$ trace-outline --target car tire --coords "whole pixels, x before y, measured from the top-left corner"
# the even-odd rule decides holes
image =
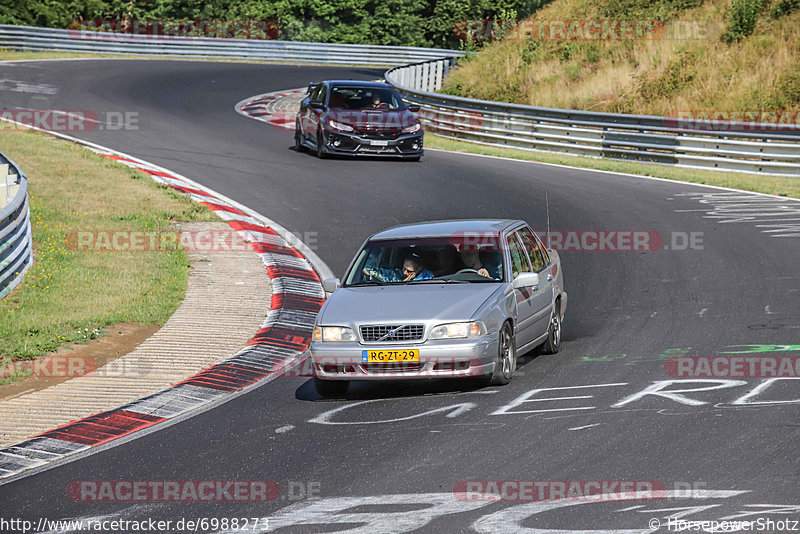
[[[313,379],[315,389],[320,396],[331,398],[342,397],[346,392],[349,386],[349,381],[331,380],[321,380],[315,376]]]
[[[510,323],[506,322],[501,329],[499,334],[498,353],[497,361],[493,372],[489,381],[489,385],[494,386],[504,385],[508,384],[513,376],[513,370],[515,365],[516,353],[516,347],[513,332]]]
[[[322,132],[318,132],[316,142],[316,156],[321,159],[325,159],[327,157],[327,153],[324,147],[324,136]]]
[[[415,157],[407,158],[410,161],[415,162],[419,162],[421,158],[421,156],[413,156]]]
[[[296,127],[294,136],[295,148],[296,152],[304,152],[305,148],[302,141],[302,133],[300,129],[299,123],[296,123]]]
[[[560,301],[556,301],[548,328],[547,338],[542,347],[542,353],[547,354],[555,354],[560,350],[562,325],[561,324]]]

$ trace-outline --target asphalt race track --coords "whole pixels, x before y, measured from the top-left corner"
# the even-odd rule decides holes
[[[344,400],[322,400],[307,378],[281,378],[214,409],[160,431],[0,486],[0,515],[36,520],[105,516],[122,520],[269,517],[269,531],[288,525],[282,532],[367,532],[587,532],[646,532],[669,515],[690,519],[800,519],[800,403],[800,382],[756,377],[671,383],[664,363],[670,355],[712,356],[747,351],[764,355],[800,354],[800,203],[669,182],[427,150],[422,162],[321,159],[294,152],[292,134],[236,114],[234,104],[247,97],[331,78],[375,79],[379,70],[174,61],[88,60],[1,64],[0,77],[18,82],[0,84],[0,101],[5,109],[91,110],[100,117],[136,112],[138,128],[67,132],[166,167],[227,195],[301,235],[338,276],[367,235],[393,224],[431,219],[487,217],[524,218],[538,230],[546,230],[545,191],[549,199],[551,228],[557,231],[649,231],[650,251],[563,251],[561,255],[569,299],[561,353],[525,356],[510,386],[477,390],[468,383],[354,384]],[[279,484],[282,497],[267,503],[195,502],[76,502],[66,493],[69,483],[84,480],[272,480]],[[572,502],[553,510],[539,502],[468,502],[452,498],[459,480],[655,481],[668,491],[659,502]],[[664,391],[701,390],[671,395]]]

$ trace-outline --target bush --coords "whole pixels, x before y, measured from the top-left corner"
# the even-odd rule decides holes
[[[733,42],[738,41],[752,34],[755,28],[761,10],[763,6],[763,0],[733,0],[731,7],[728,31],[724,34],[723,39],[727,42]]]
[[[775,19],[782,17],[789,14],[800,6],[800,0],[779,0],[770,10],[770,16]]]

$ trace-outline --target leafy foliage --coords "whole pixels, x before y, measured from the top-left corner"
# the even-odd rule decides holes
[[[278,21],[279,39],[321,42],[464,48],[455,29],[457,24],[466,20],[527,17],[550,0],[252,0],[202,0],[0,0],[0,23],[65,28],[76,21],[96,19],[182,20],[189,19],[252,19]]]
[[[770,16],[776,19],[787,15],[796,9],[800,8],[800,0],[778,0],[770,9]]]
[[[738,41],[750,35],[754,32],[763,4],[763,0],[733,0],[731,5],[729,26],[727,32],[722,38],[727,42],[731,42]]]

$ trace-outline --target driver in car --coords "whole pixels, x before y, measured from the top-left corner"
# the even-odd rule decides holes
[[[376,268],[368,266],[363,269],[364,274],[383,282],[408,282],[414,280],[425,280],[433,278],[433,273],[423,267],[421,258],[415,254],[411,254],[404,259],[402,273],[396,269]]]
[[[499,278],[498,274],[495,269],[491,269],[493,273],[490,271],[490,267],[484,266],[481,261],[479,251],[467,250],[460,251],[462,261],[467,269],[471,269],[475,271],[480,275],[487,278],[491,278],[495,279]]]
[[[380,108],[384,108],[389,107],[387,103],[383,101],[380,95],[376,94],[373,98],[372,103],[372,107],[377,109]]]

